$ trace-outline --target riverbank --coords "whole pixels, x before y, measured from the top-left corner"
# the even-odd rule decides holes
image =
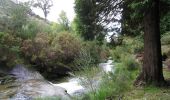
[[[54,99],[54,100],[63,98],[67,98],[67,100],[69,100],[73,97],[74,99],[74,96],[81,96],[89,92],[96,90],[100,84],[104,73],[106,73],[110,72],[113,67],[112,62],[112,60],[108,60],[107,62],[99,64],[99,67],[93,67],[91,68],[87,67],[87,69],[82,69],[81,72],[75,72],[77,73],[73,76],[69,76],[65,78],[66,80],[61,81],[56,83],[55,82],[53,83],[46,80],[38,71],[31,69],[27,68],[23,65],[18,65],[15,67],[8,73],[10,77],[8,78],[3,77],[5,78],[3,79],[10,80],[11,80],[9,83],[8,81],[5,83],[0,84],[0,99],[6,99],[17,100],[19,99],[24,100],[41,99],[48,98],[48,100]],[[10,86],[8,86],[7,82],[10,84]],[[12,80],[12,77],[15,78]],[[8,93],[8,91],[10,92],[12,93]],[[86,73],[83,72],[87,71],[86,72]],[[66,99],[61,99],[64,100]],[[90,73],[91,71],[91,75]]]
[[[115,67],[114,66],[115,70],[114,71],[104,75],[102,79],[102,83],[99,88],[99,89],[85,94],[81,96],[73,98],[75,99],[74,100],[120,100],[145,100],[143,99],[150,100],[169,100],[170,96],[170,87],[164,87],[144,86],[139,86],[137,87],[133,85],[135,80],[139,74],[140,71],[142,66],[142,56],[143,45],[142,40],[138,38],[133,40],[134,39],[128,38],[126,36],[126,40],[125,40],[123,45],[115,47],[110,51],[112,56],[115,61],[114,63]],[[165,80],[169,80],[170,78],[170,71],[168,66],[166,62],[168,61],[163,61],[164,65],[163,69]],[[163,53],[166,49],[167,51],[167,48],[163,48]],[[140,57],[137,57],[138,54],[142,55]],[[52,100],[50,99],[41,99],[44,100]],[[169,59],[169,55],[166,56],[168,56],[167,60]],[[87,75],[87,72],[83,72],[86,73]]]
[[[143,58],[143,53],[142,55],[143,49],[143,43],[141,38],[137,38],[133,39],[128,37],[125,37],[124,44],[120,46],[114,47],[111,52],[111,54],[113,58],[117,64],[115,64],[115,69],[116,69],[115,73],[111,73],[103,78],[103,83],[98,91],[94,94],[91,93],[86,95],[87,96],[83,97],[87,99],[78,99],[81,100],[106,100],[104,99],[111,100],[145,100],[143,99],[150,100],[169,100],[170,96],[170,87],[165,86],[165,87],[144,86],[139,86],[137,87],[133,85],[138,75],[141,70]],[[164,53],[165,53],[167,57],[163,62],[163,73],[166,81],[169,81],[170,79],[169,60],[168,60],[170,57],[168,49],[167,49],[167,45],[162,45],[163,46],[162,50],[164,55]],[[166,46],[166,48],[164,48],[165,46]]]
[[[160,88],[152,86],[140,87],[133,87],[133,85],[131,90],[129,90],[123,94],[123,98],[121,99],[126,100],[169,100],[170,96],[170,87],[158,87]],[[164,73],[164,77],[166,81],[170,81],[170,71],[166,68],[165,67],[163,71]]]

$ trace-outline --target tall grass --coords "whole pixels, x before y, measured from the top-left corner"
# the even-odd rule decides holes
[[[163,45],[165,45],[170,44],[170,32],[165,33],[161,38],[161,41]]]
[[[137,63],[133,56],[128,54],[126,56],[122,56],[121,59],[122,64],[126,69],[130,71],[135,70],[137,70],[139,67],[140,69],[140,67],[139,63]]]
[[[115,71],[113,74],[112,72],[103,76],[102,82],[94,95],[91,93],[89,93],[83,97],[89,100],[104,100],[108,99],[111,100],[115,99],[119,99],[123,98],[123,93],[128,91],[132,89],[133,85],[133,81],[134,81],[139,71],[140,65],[135,61],[134,57],[131,53],[133,52],[134,54],[134,51],[131,45],[122,45],[121,47],[119,46],[115,47],[111,52],[112,56],[114,60],[114,61],[118,62],[115,66]]]
[[[134,44],[134,42],[133,41],[129,41],[129,42],[127,45],[123,44],[125,45],[115,47],[112,51],[111,49],[111,54],[112,58],[118,63],[115,63],[115,71],[113,72],[107,73],[104,75],[98,88],[93,91],[90,92],[84,95],[80,98],[77,99],[80,100],[107,100],[119,99],[123,98],[123,94],[128,91],[132,89],[133,82],[137,75],[139,71],[140,65],[136,62],[134,56],[131,54],[136,52],[134,52],[135,50],[133,49],[137,47],[136,46],[134,47],[130,44]],[[84,71],[85,74],[89,74],[89,78],[92,78],[90,73],[95,73],[95,70],[93,70],[89,71],[90,69],[88,71]],[[84,66],[85,65],[87,64],[86,62],[90,60],[90,58],[86,58],[86,60],[82,61]],[[89,63],[88,66],[90,66],[91,65]],[[91,84],[92,88],[95,88],[92,86]],[[138,48],[141,49],[141,47]],[[88,67],[90,68],[92,67]]]
[[[138,70],[139,66],[133,59],[133,58],[130,58],[130,56],[124,58],[126,59],[121,58],[121,62],[116,64],[115,70],[114,73],[112,72],[109,73],[104,75],[102,79],[102,81],[100,85],[96,90],[85,95],[84,96],[81,100],[104,100],[108,99],[110,100],[117,99],[121,99],[123,95],[123,93],[128,91],[128,90],[132,89],[133,80],[135,79],[138,73]],[[128,57],[131,59],[129,60],[127,60]],[[95,96],[94,93],[94,91],[95,92]]]
[[[103,76],[102,84],[101,82],[100,86],[95,93],[95,94],[94,96],[92,92],[91,92],[85,95],[84,96],[82,100],[103,100],[110,99],[108,100],[121,99],[123,97],[123,93],[124,93],[132,89],[133,80],[136,78],[137,71],[133,71],[133,72],[126,70],[123,66],[123,64],[118,64],[118,67],[117,67],[115,72],[114,73],[106,74]]]

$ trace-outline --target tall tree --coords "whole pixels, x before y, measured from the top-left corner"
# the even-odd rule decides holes
[[[122,31],[121,33],[125,35],[132,36],[137,36],[142,34],[143,36],[143,27],[144,29],[143,20],[144,16],[143,12],[147,9],[145,9],[147,5],[145,3],[146,0],[142,1],[138,0],[125,0],[123,3],[122,20],[121,18]],[[169,14],[170,4],[170,0],[160,0],[160,28],[161,26],[160,30],[161,34],[163,34],[167,32],[168,31],[170,31],[170,17],[169,19],[170,13]]]
[[[142,3],[136,0],[125,0],[123,3],[122,9],[123,7],[121,22],[122,27],[121,25],[122,30],[121,34],[124,35],[132,36],[136,36],[142,33],[140,32],[144,30],[142,30],[143,26],[142,21],[143,16],[141,12],[138,11],[140,7],[143,7],[143,5],[141,4]],[[136,1],[138,2],[135,2]]]
[[[97,3],[93,0],[76,0],[75,3],[76,4],[75,7],[75,11],[77,15],[77,29],[78,33],[80,33],[85,40],[93,40],[95,39],[96,31],[95,33],[96,27],[95,23],[96,19],[97,16],[95,15],[96,13],[95,8],[96,10],[96,4],[94,3]]]
[[[170,10],[169,12],[170,8],[170,0],[160,0],[160,12],[161,10],[160,15],[160,30],[161,34],[163,34],[167,32],[170,32]]]
[[[159,0],[149,0],[145,1],[146,5],[147,5],[146,8],[144,15],[144,50],[144,60],[141,74],[139,76],[136,81],[136,84],[138,84],[142,82],[147,83],[145,84],[150,84],[159,85],[164,82],[164,79],[162,69],[162,61],[161,50],[160,33],[160,27],[159,22],[160,24],[159,11]]]
[[[75,9],[77,16],[76,23],[77,21],[77,31],[83,36],[85,40],[95,40],[93,39],[99,40],[103,40],[105,36],[108,31],[112,32],[116,30],[118,30],[113,25],[114,22],[118,22],[119,24],[119,20],[117,15],[121,15],[121,8],[122,0],[76,0],[75,3]],[[111,26],[113,27],[110,27]]]
[[[67,17],[66,12],[62,11],[61,12],[59,15],[59,20],[58,18],[59,23],[61,26],[62,30],[68,31],[69,29],[69,21]]]
[[[34,7],[38,7],[39,8],[43,11],[45,19],[46,20],[47,20],[47,16],[51,7],[53,6],[53,4],[52,0],[36,0],[35,5],[34,3]]]

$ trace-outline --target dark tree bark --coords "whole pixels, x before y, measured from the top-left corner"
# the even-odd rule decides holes
[[[164,79],[162,69],[162,63],[161,48],[160,35],[159,14],[159,0],[149,0],[149,6],[146,11],[145,13],[144,20],[144,60],[141,74],[138,77],[135,83],[137,85],[141,84],[145,84],[150,85],[148,84],[158,85],[162,85],[160,84],[164,83]]]

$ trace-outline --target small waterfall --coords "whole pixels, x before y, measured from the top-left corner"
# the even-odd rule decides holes
[[[70,95],[77,95],[81,94],[80,95],[89,91],[90,90],[86,88],[80,84],[81,80],[82,79],[84,78],[82,76],[81,79],[76,77],[71,77],[73,78],[69,78],[67,81],[56,84],[53,85],[58,86],[65,88]],[[100,72],[95,76],[94,76],[95,78],[90,81],[93,81],[93,85],[97,87],[96,88],[98,87],[101,81],[101,78],[103,74],[101,73],[105,72],[106,73],[114,71],[113,66],[114,68],[113,61],[114,60],[109,60],[105,63],[100,63],[99,66],[102,70],[102,72]]]
[[[103,71],[107,73],[112,71],[114,66],[112,63],[113,63],[113,60],[109,60],[105,63],[100,63],[99,66],[100,67],[104,70]]]

